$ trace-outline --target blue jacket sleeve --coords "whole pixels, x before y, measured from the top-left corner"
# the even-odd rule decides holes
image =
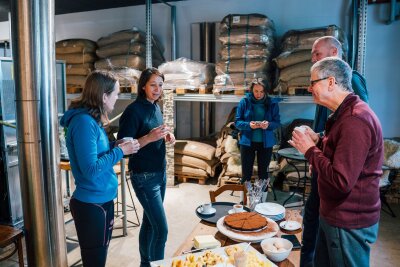
[[[271,114],[272,119],[269,123],[268,130],[274,130],[280,127],[281,126],[280,119],[279,108],[279,104],[277,103],[271,103]]]
[[[367,87],[365,78],[360,74],[356,71],[353,71],[352,76],[352,88],[355,94],[359,96],[361,100],[362,100],[367,103],[369,102],[369,99]]]
[[[245,120],[246,104],[245,99],[242,99],[239,103],[236,113],[235,121],[235,125],[237,129],[242,130],[251,130],[250,123],[250,122]]]
[[[75,151],[74,156],[81,172],[86,178],[92,179],[101,175],[103,170],[112,168],[123,156],[122,150],[118,147],[114,148],[110,150],[108,140],[104,141],[103,151],[98,151],[98,148],[102,145],[98,142],[101,142],[100,133],[101,129],[94,120],[89,120],[82,118],[77,118],[77,120],[73,127],[68,127],[71,132]]]

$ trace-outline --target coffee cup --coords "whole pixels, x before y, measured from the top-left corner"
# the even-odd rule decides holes
[[[125,142],[129,141],[133,142],[134,138],[133,140],[133,137],[125,137],[121,139]]]
[[[301,126],[295,127],[295,131],[296,130],[305,134],[307,129],[307,127],[303,125]]]
[[[234,206],[233,204],[233,209],[235,213],[238,213],[243,212],[243,205],[239,204],[235,204]]]
[[[212,204],[210,203],[206,203],[201,206],[202,208],[202,212],[205,213],[210,213],[212,209]]]

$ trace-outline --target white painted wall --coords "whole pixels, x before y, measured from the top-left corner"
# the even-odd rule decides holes
[[[344,0],[333,1],[297,0],[228,0],[191,0],[173,3],[177,7],[178,56],[190,57],[190,24],[195,22],[212,21],[219,21],[226,15],[232,13],[260,13],[265,14],[274,20],[278,36],[282,36],[287,30],[322,26],[332,24],[336,24],[349,33],[350,1]],[[400,98],[400,52],[398,48],[400,41],[400,21],[396,21],[391,25],[385,25],[389,12],[389,4],[377,4],[368,6],[366,77],[370,94],[370,105],[379,117],[381,121],[385,137],[400,136],[400,107],[398,103]],[[70,14],[56,16],[55,20],[56,30],[56,40],[71,38],[86,38],[94,40],[113,32],[135,26],[145,30],[145,6],[138,6]],[[153,33],[159,37],[166,48],[165,58],[170,59],[170,11],[168,7],[162,4],[153,4]],[[294,104],[283,104],[281,108],[281,118],[285,122],[298,117],[313,118],[314,105]],[[224,112],[228,114],[232,106],[231,104],[219,104],[218,117],[224,118]],[[4,36],[8,36],[8,24],[0,23],[0,40]],[[187,130],[187,124],[192,122],[193,118],[179,118]],[[217,123],[216,130],[220,127],[222,120]],[[182,108],[186,105],[182,103]]]
[[[3,40],[9,40],[10,32],[9,34],[10,28],[9,28],[10,26],[8,21],[4,22],[0,22],[0,41]]]

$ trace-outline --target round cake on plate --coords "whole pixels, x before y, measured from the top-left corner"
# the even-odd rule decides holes
[[[224,218],[224,224],[229,227],[236,230],[243,231],[252,231],[259,230],[265,228],[268,224],[268,222],[266,218],[259,214],[255,212],[245,212],[241,213],[236,213],[228,215]]]

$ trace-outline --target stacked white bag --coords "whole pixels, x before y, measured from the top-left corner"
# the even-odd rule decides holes
[[[213,82],[215,75],[215,64],[210,63],[195,61],[185,58],[179,58],[179,59],[161,64],[158,69],[164,74],[165,78],[164,84],[164,88],[171,89],[181,88],[195,91],[200,88],[206,88],[211,86]]]

